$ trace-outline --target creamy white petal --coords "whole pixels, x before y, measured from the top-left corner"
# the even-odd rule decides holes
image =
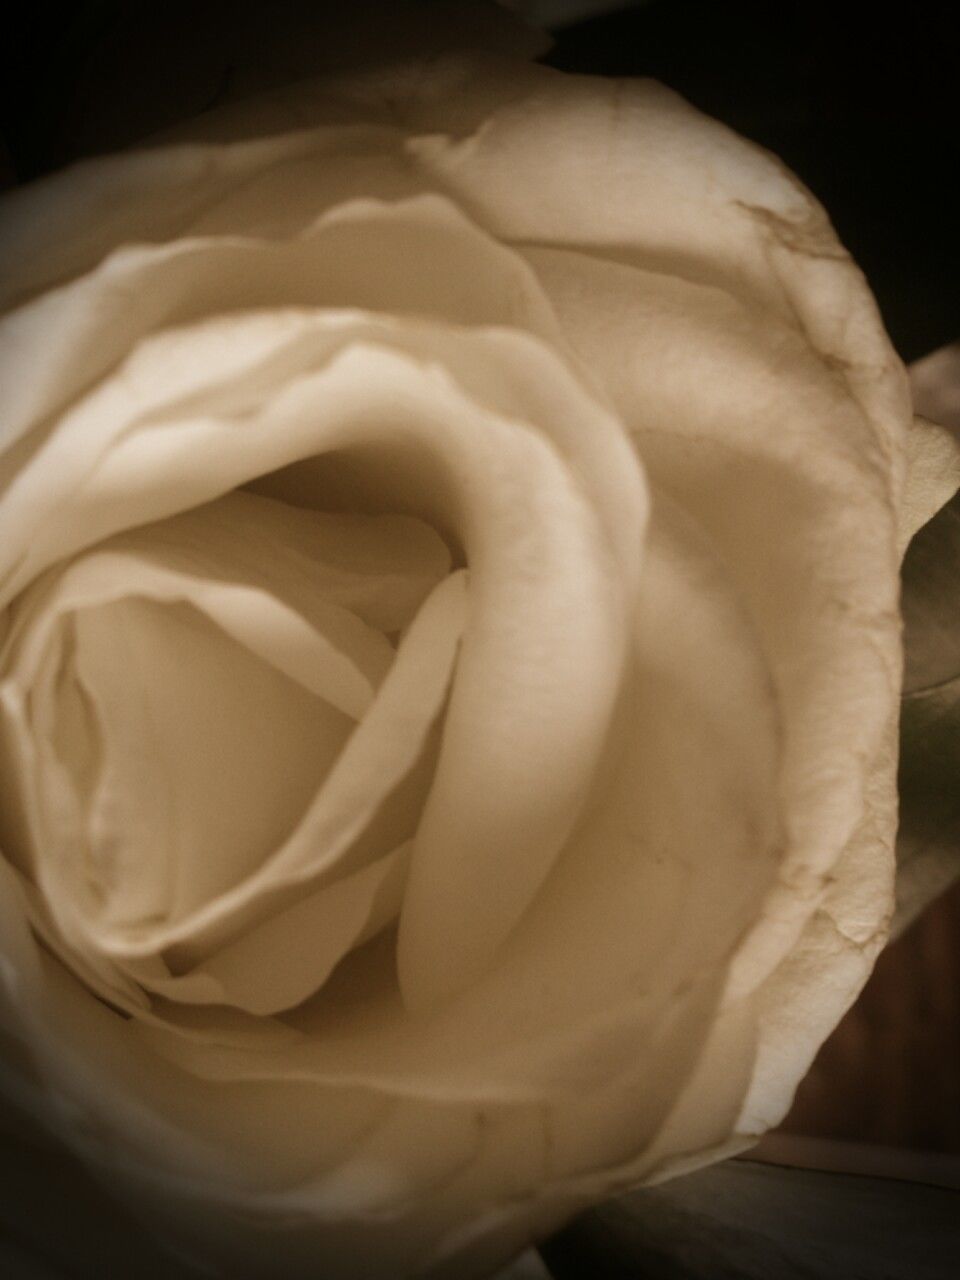
[[[194,141],[86,160],[5,195],[0,224],[0,247],[2,251],[3,307],[91,270],[121,243],[166,242],[183,234],[199,218],[276,164],[310,154],[319,168],[329,167],[331,158],[375,147],[389,149],[396,136],[394,130],[345,124],[329,129],[303,128],[303,120],[288,120],[287,128],[270,136],[241,139],[226,145],[207,145]]]
[[[75,674],[93,709],[92,737],[86,753],[99,752],[100,767],[89,793],[80,842],[88,851],[82,873],[75,843],[63,848],[53,840],[37,852],[38,874],[56,904],[79,893],[78,875],[91,876],[103,903],[96,915],[102,926],[138,928],[139,921],[181,916],[223,892],[262,863],[284,831],[294,828],[348,736],[350,720],[233,642],[194,610],[125,599],[118,604],[81,609],[76,618]],[[60,751],[62,767],[77,768],[79,757]]]
[[[140,439],[136,474],[142,479],[147,455],[153,493],[175,492],[178,505],[218,490],[306,454],[365,445],[363,483],[379,486],[381,504],[419,512],[462,535],[470,561],[477,622],[461,662],[438,773],[413,863],[406,910],[434,919],[413,942],[401,941],[408,987],[426,992],[439,981],[464,982],[513,926],[566,836],[589,783],[621,664],[623,591],[595,514],[550,442],[517,423],[498,418],[466,399],[440,369],[419,367],[381,350],[356,346],[333,358],[327,370],[292,382],[264,414],[164,423],[152,432],[155,448]],[[491,915],[481,929],[459,930],[452,918],[436,919],[427,899],[437,893],[466,905],[473,888],[465,880],[468,844],[487,848],[484,897]],[[446,860],[453,878],[448,885],[416,869],[437,859],[455,830],[462,854]],[[442,941],[430,942],[431,928],[459,935],[460,968],[448,957],[441,976],[433,959]],[[484,785],[501,798],[498,806],[478,806],[477,778],[456,762],[459,755],[484,762]],[[558,786],[546,806],[539,779],[549,767]],[[427,457],[436,457],[440,472],[428,487]],[[639,474],[632,468],[634,504],[642,502]],[[512,867],[516,882],[494,885]],[[527,776],[517,774],[516,759],[527,761]],[[532,853],[528,868],[514,843]],[[379,405],[389,406],[387,422],[377,418]],[[181,456],[191,459],[186,486]],[[116,448],[105,464],[119,461]]]
[[[450,571],[451,553],[434,529],[422,521],[403,516],[321,512],[276,501],[238,489],[201,508],[194,508],[140,533],[127,535],[124,545],[189,551],[196,570],[201,555],[209,565],[214,544],[222,550],[215,567],[220,578],[258,585],[298,605],[306,617],[326,603],[350,611],[371,626],[389,634],[402,630],[412,619],[427,593]]]
[[[184,944],[207,955],[244,925],[289,901],[289,891],[327,874],[356,869],[347,861],[356,841],[381,804],[415,764],[446,694],[466,614],[465,576],[461,571],[445,579],[431,594],[401,642],[397,656],[370,709],[344,745],[342,753],[296,829],[255,872],[185,919],[155,927],[138,938],[130,935],[99,939],[101,946],[117,957],[139,957]]]
[[[54,775],[45,800],[74,794],[73,835],[64,843],[66,829],[35,838],[48,888],[69,913],[62,891],[78,892],[77,876],[92,873],[118,924],[153,915],[182,917],[243,879],[283,842],[284,829],[294,827],[347,738],[349,720],[331,706],[303,693],[326,694],[356,716],[363,713],[375,684],[351,708],[348,697],[358,658],[377,684],[394,653],[384,639],[322,596],[332,567],[323,563],[324,535],[339,534],[331,592],[357,592],[357,569],[404,563],[405,546],[384,548],[384,534],[419,530],[414,521],[314,516],[250,494],[237,496],[123,537],[27,594],[7,644],[8,678],[24,691],[46,670],[43,701],[33,701],[40,750],[49,739],[45,773]],[[450,560],[439,539],[424,530],[419,542],[431,550],[431,577]],[[343,543],[347,525],[365,536],[352,551],[352,568]],[[365,594],[375,593],[382,579],[368,574]],[[347,657],[332,658],[327,632]],[[181,741],[186,723],[194,724],[185,753]],[[145,702],[138,713],[131,696],[139,690]],[[256,516],[270,517],[260,537]],[[243,649],[218,628],[232,630]]]
[[[82,611],[77,618],[77,672],[98,712],[104,762],[89,821],[89,837],[97,856],[99,877],[110,893],[109,917],[120,926],[156,916],[179,918],[218,896],[261,865],[284,832],[295,826],[347,740],[351,720],[324,700],[305,696],[305,691],[238,646],[228,642],[194,610],[126,601],[114,606]],[[158,865],[174,877],[165,900],[136,901],[151,867]]]
[[[186,605],[205,615],[227,636],[310,693],[326,699],[344,715],[357,720],[365,711],[390,661],[392,650],[382,635],[365,626],[345,610],[311,601],[309,620],[260,587],[214,581],[160,562],[152,562],[138,553],[113,546],[76,562],[50,594],[26,598],[25,626],[13,633],[20,644],[21,678],[29,680],[42,656],[47,636],[65,614],[83,614],[88,625],[87,611],[106,610],[138,597],[161,603]]]
[[[637,464],[619,426],[557,356],[521,334],[470,332],[349,312],[284,310],[235,315],[159,335],[141,343],[119,374],[66,413],[30,459],[17,459],[17,474],[4,493],[0,529],[4,536],[0,601],[6,601],[48,565],[126,527],[159,519],[228,492],[233,487],[323,447],[323,438],[300,431],[293,449],[286,434],[260,441],[262,460],[246,457],[238,437],[255,435],[253,421],[245,432],[239,427],[288,381],[327,364],[350,345],[370,341],[405,352],[418,364],[452,366],[470,394],[500,414],[531,416],[581,465],[604,510],[612,500],[618,505],[604,518],[613,526],[616,511],[630,524],[616,536],[621,549],[642,525],[643,497]],[[237,423],[233,448],[213,454],[195,446],[196,417],[217,414]],[[170,449],[190,455],[191,467],[172,477],[163,464]],[[590,429],[579,436],[571,429],[578,416]],[[533,376],[542,366],[545,378]]]
[[[232,310],[265,307],[357,308],[388,313],[441,317],[459,324],[518,324],[555,336],[557,328],[535,279],[522,260],[485,234],[443,197],[427,195],[394,203],[354,199],[314,219],[293,238],[260,240],[250,236],[193,236],[159,244],[125,244],[113,251],[95,270],[0,319],[0,410],[3,424],[0,448],[7,449],[107,373],[144,337],[159,329]]]
[[[873,367],[882,333],[871,334],[855,271],[836,247],[833,263],[852,312],[842,368],[792,321],[703,282],[661,277],[618,262],[598,262],[578,252],[530,251],[571,340],[587,364],[602,377],[634,435],[652,479],[697,513],[724,556],[755,621],[777,683],[784,718],[784,788],[787,828],[782,886],[765,911],[755,948],[747,952],[741,970],[759,983],[796,940],[832,866],[863,816],[865,761],[876,752],[900,677],[896,527],[900,465],[891,466],[893,442],[909,420],[896,361]],[[803,282],[822,289],[824,312],[835,306],[829,282]]]
[[[770,678],[747,616],[724,569],[688,520],[665,505],[653,529],[636,638],[636,668],[600,773],[602,782],[569,845],[515,935],[505,944],[492,971],[450,1005],[410,1017],[392,982],[389,949],[350,961],[322,999],[295,1019],[306,1038],[279,1062],[264,1055],[236,1055],[168,1041],[160,1030],[144,1032],[158,1047],[204,1073],[228,1078],[293,1073],[332,1082],[351,1079],[406,1095],[520,1100],[555,1092],[569,1107],[571,1095],[626,1074],[639,1081],[658,1062],[658,1033],[680,1024],[684,1049],[693,1054],[705,1003],[717,997],[728,958],[776,875],[779,857],[777,814],[778,725]],[[656,1119],[639,1107],[637,1125]],[[665,1054],[672,1073],[681,1059]]]
[[[356,1090],[318,1091],[315,1086],[205,1086],[141,1050],[131,1035],[131,1024],[86,995],[56,962],[39,955],[45,999],[30,1012],[34,1047],[49,1088],[80,1127],[79,1140],[89,1159],[112,1150],[111,1128],[118,1124],[124,1134],[124,1160],[132,1167],[153,1167],[156,1172],[180,1171],[179,1184],[203,1193],[213,1187],[223,1201],[269,1184],[280,1188],[319,1174],[324,1167],[337,1164],[389,1110],[389,1100]],[[110,1118],[102,1114],[104,1091],[109,1094]]]
[[[674,275],[726,281],[766,302],[778,303],[778,282],[773,278],[761,244],[742,229],[751,205],[775,208],[785,219],[807,220],[811,199],[790,173],[716,121],[701,115],[668,88],[652,81],[570,77],[542,68],[530,68],[526,83],[464,137],[442,134],[412,139],[408,145],[428,176],[441,183],[476,217],[504,240],[568,246],[635,256]],[[483,86],[467,82],[463,99],[484,95]]]
[[[797,323],[840,374],[888,444],[894,481],[902,465],[898,449],[908,411],[905,380],[864,279],[838,242],[825,213],[806,188],[774,158],[698,112],[666,87],[651,81],[566,76],[542,67],[530,67],[524,80],[514,77],[512,93],[489,109],[497,84],[478,66],[463,76],[443,108],[453,117],[481,112],[466,138],[442,134],[415,139],[409,144],[430,180],[441,182],[480,222],[508,242],[580,248],[687,279],[713,283]]]
[[[278,1018],[163,999],[127,1021],[94,999],[29,939],[15,894],[5,964],[19,1020],[53,1095],[73,1101],[67,1131],[87,1159],[115,1168],[205,1258],[238,1273],[478,1276],[569,1212],[631,1179],[664,1177],[729,1150],[780,1117],[809,1058],[866,977],[891,904],[892,722],[899,683],[896,541],[909,414],[903,377],[867,292],[810,195],[777,164],[659,88],[458,57],[381,67],[332,85],[292,87],[262,107],[265,130],[353,120],[361,129],[288,135],[246,148],[215,143],[131,163],[128,190],[152,205],[169,166],[171,204],[149,216],[105,207],[124,161],[87,167],[25,199],[16,220],[28,268],[14,286],[64,281],[59,300],[20,311],[7,333],[23,374],[6,384],[25,433],[0,461],[4,602],[48,567],[104,538],[249,485],[283,503],[417,518],[435,527],[468,570],[435,586],[345,750],[363,794],[335,775],[285,850],[186,927],[113,952],[147,983],[181,972],[200,997],[203,966],[299,903],[308,916],[339,876],[375,881],[392,803],[412,826],[456,662],[434,791],[416,840],[398,958],[392,929],[343,954],[318,995]],[[78,690],[57,682],[73,643],[64,627],[37,658],[36,723],[61,705],[58,736],[27,744],[27,703],[7,697],[11,747],[27,771],[77,750],[89,718]],[[643,480],[616,417],[633,430],[656,496],[646,561]],[[421,188],[447,194],[384,209],[367,202],[311,218],[364,191],[393,201]],[[262,109],[255,104],[198,126],[215,139]],[[381,240],[344,288],[334,249],[354,257]],[[76,229],[55,206],[75,181],[81,213]],[[422,274],[432,236],[442,242],[443,280]],[[308,267],[319,243],[330,251],[321,297]],[[640,601],[626,680],[618,650]],[[112,958],[96,962],[97,994],[110,990]],[[47,820],[69,834],[70,812],[54,807]],[[307,964],[283,1000],[315,982]],[[1,833],[17,845],[34,814]],[[218,314],[266,302],[268,315]]]
[[[689,440],[717,439],[730,449],[741,448],[779,458],[826,483],[848,484],[854,474],[875,473],[877,483],[889,490],[888,456],[878,423],[867,413],[792,314],[757,304],[714,282],[689,279],[634,263],[596,257],[577,249],[525,247],[523,251],[551,300],[570,343],[611,396],[632,432],[661,431]],[[893,425],[902,432],[906,421],[902,417]],[[901,416],[907,404],[901,395]]]
[[[218,950],[198,968],[184,974],[145,981],[148,989],[173,1000],[209,1004],[231,1004],[255,1014],[271,1014],[298,1004],[319,989],[349,949],[366,941],[397,916],[401,905],[410,848],[404,847],[311,893],[241,934],[235,941]]]

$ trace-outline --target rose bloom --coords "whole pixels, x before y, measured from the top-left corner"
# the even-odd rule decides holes
[[[813,1054],[860,988],[883,941],[892,905],[896,721],[901,664],[898,578],[910,409],[904,377],[863,280],[811,195],[777,162],[654,83],[585,79],[478,53],[302,84],[212,116],[165,141],[80,164],[7,197],[4,210],[0,489],[0,967],[4,1050],[45,1125],[187,1253],[222,1276],[479,1277],[592,1201],[741,1150],[782,1117]]]

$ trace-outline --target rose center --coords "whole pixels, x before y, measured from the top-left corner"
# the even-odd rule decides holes
[[[74,790],[85,811],[84,872],[110,922],[133,924],[142,919],[178,919],[250,874],[292,829],[341,749],[354,721],[231,638],[194,606],[132,598],[78,611],[73,620],[74,650],[56,677],[61,690],[53,732],[53,747],[71,775]]]
[[[415,766],[444,696],[459,626],[447,627],[435,690],[415,706],[417,669],[430,661],[434,624],[416,625],[422,600],[449,569],[449,553],[432,529],[408,517],[330,516],[239,491],[200,509],[115,537],[38,579],[16,602],[1,657],[7,811],[21,813],[20,832],[4,831],[4,843],[19,846],[18,864],[41,916],[75,952],[112,957],[139,982],[146,972],[178,981],[174,964],[187,969],[261,924],[293,901],[310,905],[313,955],[325,954],[322,935],[336,933],[333,958],[356,940],[342,922],[353,919],[356,935],[397,913],[405,859],[383,862],[412,831],[427,782]],[[391,821],[377,821],[384,804]]]

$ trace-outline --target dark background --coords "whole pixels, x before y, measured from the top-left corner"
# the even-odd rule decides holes
[[[696,105],[779,154],[817,194],[874,289],[896,347],[908,362],[960,336],[960,195],[960,115],[957,5],[945,3],[881,6],[722,2],[718,0],[651,0],[559,31],[547,61],[563,69],[602,74],[651,75],[674,87]],[[214,100],[244,59],[256,59],[256,49],[245,48],[229,15],[258,9],[254,4],[109,1],[65,5],[38,0],[16,12],[16,31],[8,23],[0,54],[0,170],[9,182],[31,180],[83,153],[136,137],[145,94],[167,96],[176,114],[193,114]],[[795,1132],[939,1152],[960,1151],[960,888],[945,898],[884,955],[863,997],[823,1050],[785,1126]],[[126,70],[105,80],[98,75],[105,48]],[[282,2],[258,8],[278,28],[292,7]]]
[[[562,30],[547,60],[564,69],[603,74],[656,76],[689,98],[694,104],[778,153],[818,195],[874,288],[896,346],[908,361],[960,335],[960,265],[955,228],[960,224],[960,106],[958,100],[960,18],[955,3],[896,5],[650,0]],[[344,9],[343,0],[274,0],[84,0],[75,4],[38,0],[12,8],[0,45],[0,130],[9,170],[22,181],[62,165],[79,153],[127,141],[152,122],[144,101],[168,99],[183,116],[202,110],[293,24],[304,9]],[[430,7],[431,0],[399,0],[387,6],[392,16]]]

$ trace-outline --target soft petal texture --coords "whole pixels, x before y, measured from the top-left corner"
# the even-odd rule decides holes
[[[483,330],[468,335],[334,310],[312,311],[284,309],[266,314],[232,315],[217,323],[176,328],[140,345],[119,372],[62,417],[57,430],[40,435],[35,455],[19,460],[1,511],[7,577],[0,594],[5,601],[48,564],[134,522],[139,525],[225,493],[233,486],[337,444],[305,423],[289,423],[284,433],[261,438],[243,428],[244,419],[273,391],[283,390],[286,382],[327,365],[353,346],[370,342],[407,352],[416,363],[454,360],[470,381],[469,390],[495,411],[531,416],[564,446],[602,466],[606,477],[593,477],[605,520],[615,522],[617,542],[635,559],[643,525],[637,466],[617,425],[609,422],[552,352],[537,353],[536,343],[524,335]],[[226,477],[219,472],[225,457],[197,452],[195,441],[218,429],[231,431],[237,454]],[[485,349],[520,347],[506,371],[484,358]],[[594,445],[573,434],[572,423],[587,417],[593,424]],[[555,389],[531,375],[535,358],[545,366]],[[187,472],[172,470],[187,452],[194,466]],[[147,478],[140,463],[148,453],[156,470]]]
[[[400,911],[408,851],[406,846],[302,898],[215,952],[210,960],[184,975],[145,980],[146,987],[157,994],[179,1001],[233,1005],[256,1014],[271,1014],[299,1004],[318,990],[347,951],[372,937]]]
[[[453,205],[439,197],[423,196],[392,204],[366,199],[340,204],[322,217],[313,206],[311,221],[279,237],[194,235],[168,244],[125,245],[108,256],[94,271],[19,309],[3,321],[4,383],[4,437],[12,443],[24,430],[87,387],[130,349],[131,340],[157,329],[227,308],[290,305],[345,307],[441,316],[467,323],[528,323],[534,328],[550,328],[549,312],[523,265],[472,225]],[[110,325],[116,315],[123,315],[122,327]]]
[[[352,344],[349,322],[330,331],[333,355],[327,370],[292,380],[266,409],[262,428],[254,431],[249,404],[243,418],[194,416],[146,429],[158,440],[150,473],[151,503],[184,501],[181,459],[189,452],[195,501],[224,486],[221,435],[243,433],[231,451],[234,483],[321,449],[343,449],[355,441],[384,449],[384,429],[371,420],[377,402],[391,404],[390,437],[423,439],[461,477],[421,497],[414,452],[390,460],[392,490],[408,475],[409,505],[461,533],[471,559],[478,620],[463,655],[436,780],[414,854],[407,905],[416,922],[401,934],[401,960],[409,991],[426,993],[441,979],[456,986],[472,973],[515,922],[559,850],[588,785],[621,666],[623,608],[607,561],[612,553],[594,516],[568,482],[549,443],[445,387],[438,369],[419,369],[393,355]],[[633,577],[644,502],[635,460],[601,421],[590,449],[600,464],[585,471],[609,511],[607,493],[627,518],[617,522],[617,540]],[[469,844],[500,850],[488,873],[489,889],[463,880],[441,888],[436,859],[453,821],[457,824],[462,864],[477,868],[485,862],[469,853]],[[538,772],[546,763],[537,742],[550,742],[557,798],[549,805],[516,770],[520,760]],[[101,526],[112,514],[102,490],[118,489],[123,479],[122,449],[111,453],[106,465],[120,468],[120,481],[100,478],[95,516]],[[470,759],[488,759],[488,782],[458,777],[455,763],[469,741]],[[468,931],[454,907],[458,900],[478,912],[480,894],[489,901],[491,917]],[[546,419],[561,448],[581,452],[561,411]],[[91,404],[87,417],[101,435],[111,428],[109,406]],[[447,945],[440,933],[456,939],[460,968],[451,953],[440,967],[436,949]],[[530,672],[541,667],[551,673],[549,687],[529,684]],[[459,437],[437,418],[438,405],[458,421]],[[76,425],[60,438],[92,442],[93,430],[80,434]],[[438,914],[424,895],[444,895],[446,909]],[[320,396],[326,419],[323,430],[314,425]],[[551,657],[546,668],[539,648],[549,637]],[[496,794],[495,814],[477,800]],[[201,449],[208,459],[209,480],[198,465]],[[507,867],[514,867],[515,889],[503,878]],[[558,660],[562,648],[572,665],[565,671]],[[409,417],[406,427],[397,416],[400,405]],[[457,875],[447,854],[444,873]],[[254,341],[259,337],[256,320],[248,329]],[[172,487],[164,500],[164,474]],[[507,754],[493,744],[507,740]],[[273,327],[264,336],[275,344]]]
[[[117,937],[110,940],[110,951],[123,956],[143,956],[171,947],[185,947],[193,953],[205,954],[263,912],[264,908],[288,901],[291,893],[328,873],[353,871],[368,859],[357,841],[391,793],[416,764],[448,688],[452,667],[463,632],[467,602],[462,572],[448,577],[431,594],[401,643],[397,657],[370,710],[351,735],[333,768],[297,827],[253,873],[186,918],[152,929],[145,937]]]
[[[710,286],[657,278],[619,283],[619,311],[613,307],[611,276],[633,275],[637,269],[552,253],[542,269],[573,337],[590,366],[606,376],[653,477],[704,521],[746,596],[774,670],[784,708],[785,753],[783,786],[792,827],[791,858],[782,874],[789,891],[766,925],[770,964],[791,944],[822,876],[852,830],[862,803],[862,780],[847,767],[853,737],[868,745],[881,729],[897,680],[895,549],[891,539],[889,483],[876,430],[807,342],[789,325]],[[778,430],[757,431],[756,423],[777,422]],[[821,550],[824,537],[836,548],[828,559]],[[774,537],[785,524],[799,536]]]
[[[900,679],[897,541],[941,490],[934,434],[911,435],[906,383],[863,282],[812,199],[780,165],[656,85],[575,78],[504,60],[451,56],[295,87],[209,116],[148,150],[88,163],[17,196],[6,217],[11,307],[0,328],[0,532],[3,622],[3,968],[12,1020],[54,1105],[50,1123],[198,1256],[231,1275],[480,1276],[581,1206],[639,1180],[662,1179],[741,1147],[782,1116],[812,1055],[864,981],[891,914],[896,710]],[[158,757],[172,758],[177,722],[242,685],[219,756],[257,775],[237,791],[267,820],[255,790],[276,766],[296,796],[266,831],[211,802],[196,839],[220,851],[177,888],[166,858],[124,878],[126,916],[163,901],[161,916],[87,929],[79,861],[36,832],[69,833],[105,776],[162,837],[169,812],[131,776],[146,739],[130,725],[94,769],[76,764],[101,715],[123,721],[114,653],[167,687]],[[179,788],[213,800],[228,773],[185,752]],[[249,720],[279,740],[261,767],[242,754]],[[219,841],[209,824],[228,819],[255,842]],[[191,671],[169,670],[174,644]]]

